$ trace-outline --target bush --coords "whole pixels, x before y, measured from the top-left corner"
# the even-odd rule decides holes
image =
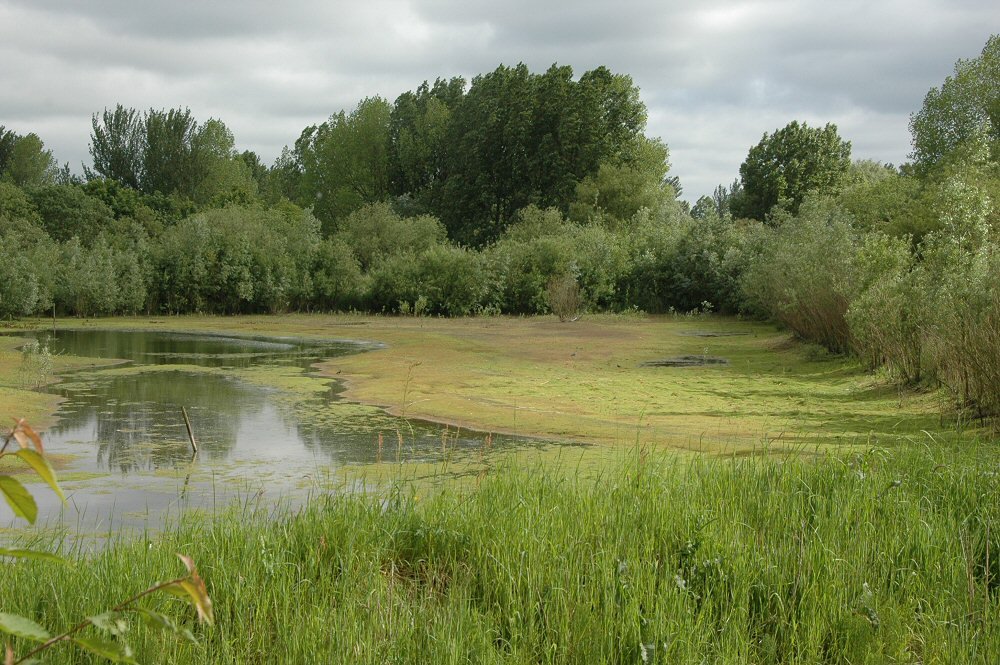
[[[437,219],[429,215],[407,218],[398,216],[387,202],[367,205],[350,214],[341,222],[337,237],[353,250],[362,270],[368,272],[383,258],[406,253],[418,254],[436,245],[444,243],[446,236],[445,229]]]
[[[847,214],[828,199],[811,197],[806,200],[796,217],[778,216],[776,228],[765,233],[763,250],[749,265],[743,281],[744,291],[751,306],[766,312],[787,326],[802,339],[818,343],[835,352],[845,352],[851,349],[851,336],[845,315],[856,287],[855,276],[856,237]]]
[[[549,282],[547,288],[548,304],[552,312],[557,315],[560,321],[564,322],[571,318],[579,311],[581,303],[581,294],[580,287],[575,276],[571,274],[566,274],[561,276],[553,277]]]
[[[436,245],[418,255],[404,254],[391,256],[381,261],[371,273],[370,308],[378,310],[460,316],[472,314],[489,304],[492,287],[481,255],[467,249]]]
[[[892,376],[906,383],[914,383],[921,379],[923,366],[922,355],[924,322],[927,315],[927,304],[924,300],[925,288],[925,272],[917,269],[907,239],[894,238],[878,233],[865,237],[857,259],[857,278],[859,282],[859,294],[852,302],[846,315],[854,348],[865,364],[872,369],[884,365]]]

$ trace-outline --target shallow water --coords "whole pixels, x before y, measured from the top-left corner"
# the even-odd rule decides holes
[[[60,474],[69,501],[62,505],[43,485],[30,486],[39,502],[40,522],[68,528],[75,533],[108,533],[130,528],[157,528],[164,520],[192,507],[213,509],[235,497],[263,492],[273,500],[300,501],[309,492],[324,491],[324,482],[345,465],[430,462],[480,455],[487,444],[483,433],[458,433],[440,426],[390,417],[380,410],[338,400],[338,382],[315,376],[310,367],[326,357],[365,351],[374,345],[344,341],[317,342],[292,339],[137,331],[68,330],[36,335],[54,353],[123,361],[105,369],[73,372],[49,389],[65,399],[58,412],[59,422],[42,434],[48,452],[70,457]],[[187,409],[200,452],[193,457],[181,409]],[[528,443],[496,435],[490,438],[490,450]],[[20,524],[3,511],[2,523]]]

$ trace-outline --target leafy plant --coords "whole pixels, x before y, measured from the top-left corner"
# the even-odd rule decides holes
[[[103,613],[87,617],[65,631],[54,634],[35,621],[19,615],[0,611],[0,631],[37,645],[18,658],[10,642],[5,645],[4,665],[19,665],[39,662],[35,657],[42,652],[62,642],[71,642],[84,650],[113,662],[135,663],[132,650],[124,639],[129,627],[126,617],[131,614],[138,616],[149,627],[172,632],[191,641],[195,641],[193,634],[170,617],[138,605],[139,600],[159,591],[182,599],[194,605],[199,620],[211,624],[214,619],[212,605],[205,583],[198,573],[193,560],[184,554],[177,554],[187,570],[186,575],[156,584],[136,594]],[[46,457],[40,436],[22,419],[16,419],[16,424],[5,436],[0,452],[0,459],[9,456],[17,457],[52,488],[61,499],[65,499],[53,469]],[[15,515],[33,524],[37,517],[37,504],[33,496],[17,478],[8,474],[0,474],[0,491]],[[59,556],[37,550],[0,548],[0,555],[13,558],[63,561]],[[83,632],[90,627],[105,635]],[[10,451],[12,441],[19,447],[16,451]]]

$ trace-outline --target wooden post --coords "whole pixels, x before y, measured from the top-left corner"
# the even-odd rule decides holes
[[[195,456],[198,452],[198,448],[191,424],[185,407],[182,406],[182,411],[193,452]]]

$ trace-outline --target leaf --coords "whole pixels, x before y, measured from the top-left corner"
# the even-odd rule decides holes
[[[135,608],[149,628],[168,631],[180,636],[193,643],[198,643],[195,637],[188,628],[179,627],[169,616],[143,608]]]
[[[29,441],[34,444],[35,449],[40,453],[44,452],[40,436],[28,425],[24,418],[15,419],[16,425],[12,432],[13,437],[23,449],[27,449]]]
[[[176,584],[185,591],[190,600],[194,604],[200,621],[212,624],[214,620],[213,607],[204,582],[200,577],[193,561],[189,556],[179,553],[177,554],[189,572],[189,577],[184,580],[179,580]]]
[[[0,548],[0,556],[15,558],[41,560],[58,563],[69,564],[67,560],[57,555],[45,552],[25,549],[14,549]]]
[[[38,452],[27,449],[22,449],[15,454],[32,467],[37,474],[41,478],[54,490],[61,500],[65,501],[65,497],[61,489],[58,484],[54,471],[46,458]]]
[[[111,611],[89,617],[88,618],[92,625],[115,636],[121,637],[127,632],[129,627],[126,621],[116,612]]]
[[[5,613],[0,613],[0,630],[13,635],[38,642],[44,642],[51,637],[50,633],[40,625],[33,621],[24,617],[17,615]]]
[[[101,638],[92,636],[79,636],[71,638],[73,642],[88,651],[111,661],[121,663],[129,663],[134,665],[138,662],[132,657],[132,651],[127,645],[121,644]]]
[[[33,497],[21,483],[16,479],[10,476],[4,475],[0,475],[0,492],[2,492],[6,501],[16,515],[25,519],[31,524],[34,524],[37,514],[37,505]]]

